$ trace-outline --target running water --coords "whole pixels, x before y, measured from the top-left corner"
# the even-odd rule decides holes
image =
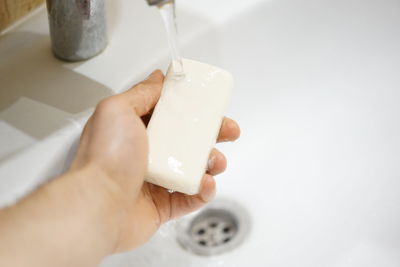
[[[182,60],[179,50],[178,41],[178,35],[176,22],[175,7],[174,1],[159,6],[159,10],[163,20],[166,29],[172,60],[172,68],[176,78],[179,79],[184,76],[184,72]]]

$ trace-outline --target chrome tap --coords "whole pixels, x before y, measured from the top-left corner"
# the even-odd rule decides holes
[[[107,43],[105,0],[46,0],[47,6],[53,54],[60,59],[68,61],[78,61],[88,59],[100,53],[106,47]],[[164,4],[173,3],[175,0],[146,0],[150,6],[163,6]]]
[[[148,4],[151,6],[161,6],[168,3],[172,3],[175,1],[173,0],[147,0]]]
[[[105,6],[105,0],[47,0],[47,6],[52,46],[52,50],[55,56],[63,60],[70,61],[78,61],[90,58],[98,54],[106,47],[107,43],[106,17]]]

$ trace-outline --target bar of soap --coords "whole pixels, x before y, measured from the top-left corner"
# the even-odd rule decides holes
[[[210,152],[215,144],[233,84],[232,75],[226,71],[210,65],[186,59],[182,59],[186,76],[180,79],[175,78],[171,65],[167,73],[159,101],[155,108],[147,129],[149,148],[148,172],[146,177],[146,181],[169,189],[191,195],[198,193],[201,185],[202,178],[206,170]]]

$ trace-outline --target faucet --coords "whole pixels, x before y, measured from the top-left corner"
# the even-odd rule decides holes
[[[106,17],[105,8],[105,0],[46,0],[53,54],[60,59],[67,61],[78,61],[90,58],[100,53],[107,45]]]
[[[173,0],[147,0],[148,4],[151,6],[161,6],[168,3],[172,3],[175,1]]]
[[[103,51],[107,44],[106,16],[105,5],[105,0],[46,0],[52,48],[53,54],[58,58],[67,61],[79,61],[88,59],[95,56]],[[161,6],[168,3],[173,3],[175,0],[146,0],[149,6]]]

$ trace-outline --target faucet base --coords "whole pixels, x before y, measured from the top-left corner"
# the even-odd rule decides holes
[[[59,59],[67,61],[79,61],[91,58],[104,50],[107,44],[106,16],[105,5],[105,0],[95,0],[90,1],[84,0],[67,1],[47,0],[47,4],[49,23],[53,54]]]

